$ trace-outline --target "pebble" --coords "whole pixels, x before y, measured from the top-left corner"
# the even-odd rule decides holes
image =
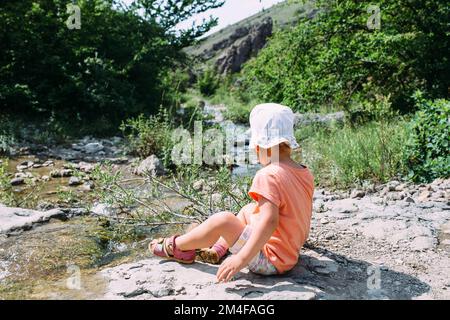
[[[68,185],[69,183],[69,186],[77,186],[81,184],[81,180],[77,177],[73,176],[69,179]]]
[[[325,234],[324,237],[326,240],[331,240],[335,238],[335,234],[331,232],[329,232]]]
[[[22,178],[13,178],[10,182],[10,183],[12,186],[16,186],[21,185],[25,183],[25,180]]]
[[[403,200],[408,203],[415,203],[414,199],[408,196],[409,197],[407,197]]]
[[[352,198],[362,198],[364,197],[366,193],[364,191],[355,189],[356,190],[353,190],[350,196]]]
[[[418,236],[420,237],[416,237],[410,244],[411,249],[415,251],[419,251],[432,249],[434,246],[434,242],[433,238],[424,236]]]
[[[203,179],[201,179],[196,181],[195,181],[192,186],[194,190],[199,191],[203,189],[203,186],[205,182]]]

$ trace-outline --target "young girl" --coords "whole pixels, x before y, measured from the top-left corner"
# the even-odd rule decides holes
[[[255,107],[250,114],[251,137],[250,146],[256,149],[258,160],[263,167],[255,175],[249,194],[254,201],[243,208],[237,216],[230,212],[219,212],[184,235],[154,240],[150,243],[149,248],[153,254],[183,263],[194,263],[197,249],[204,248],[201,254],[212,262],[217,262],[229,251],[233,254],[221,264],[217,273],[218,282],[226,282],[247,265],[252,272],[264,275],[282,274],[293,268],[298,261],[299,253],[309,234],[314,186],[313,176],[306,167],[298,164],[290,158],[292,149],[299,148],[293,133],[294,115],[290,108],[276,104],[263,104]]]

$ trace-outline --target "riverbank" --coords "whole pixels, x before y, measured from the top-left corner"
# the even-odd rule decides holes
[[[301,252],[299,264],[288,274],[277,277],[261,277],[244,270],[230,284],[215,284],[216,266],[199,263],[190,266],[186,266],[152,257],[145,249],[149,239],[130,243],[116,243],[100,250],[93,231],[95,224],[87,223],[90,218],[81,217],[66,221],[49,220],[47,224],[38,223],[14,235],[2,236],[0,243],[2,298],[11,297],[6,285],[13,275],[27,276],[41,284],[28,287],[28,294],[19,290],[16,297],[54,299],[60,297],[66,298],[113,299],[211,299],[253,299],[429,299],[448,299],[450,287],[448,276],[450,269],[450,205],[449,198],[450,180],[437,180],[431,184],[423,185],[404,184],[394,181],[371,190],[354,190],[350,192],[333,192],[321,189],[315,191],[311,234],[305,247]],[[59,271],[59,276],[48,278],[37,270],[47,263],[51,264],[61,260],[57,258],[63,248],[67,248],[70,253]],[[67,288],[67,282],[71,275],[66,271],[67,264],[80,266],[81,289]],[[82,260],[96,256],[97,262]],[[38,259],[39,252],[45,256],[46,260]],[[92,292],[93,287],[101,288]],[[32,272],[33,267],[40,266]]]
[[[0,299],[165,299],[209,298],[222,299],[422,299],[449,299],[450,249],[450,180],[438,179],[428,184],[416,184],[391,179],[388,183],[371,182],[340,190],[320,187],[315,192],[311,233],[297,266],[285,276],[264,278],[254,275],[245,270],[237,276],[236,281],[228,284],[215,284],[216,266],[200,263],[184,266],[150,257],[146,245],[151,238],[184,231],[185,225],[153,226],[154,212],[124,196],[121,203],[129,207],[116,207],[108,201],[102,202],[97,191],[105,186],[100,180],[107,180],[120,173],[125,180],[134,181],[119,194],[143,195],[150,200],[144,204],[156,207],[162,203],[151,203],[152,198],[162,199],[175,212],[185,217],[192,211],[192,201],[170,192],[161,197],[156,195],[146,173],[152,176],[165,175],[166,169],[154,154],[143,160],[126,153],[127,141],[119,137],[100,139],[88,137],[57,145],[19,144],[15,146],[10,157],[2,161],[6,171],[2,181],[8,185],[8,206],[0,206]],[[214,188],[216,181],[207,173],[202,177],[189,174],[186,182],[197,193],[213,202],[222,197]],[[203,110],[212,126],[222,127],[225,106],[206,105]],[[258,169],[257,165],[235,164],[230,166],[235,180],[241,181]],[[298,118],[300,125],[306,126],[318,119],[326,126],[344,120],[340,115],[317,117],[312,115]],[[235,144],[237,154],[248,152],[245,124],[234,124],[233,129],[242,143]],[[213,212],[229,207],[220,203]],[[114,193],[104,189],[107,197]]]

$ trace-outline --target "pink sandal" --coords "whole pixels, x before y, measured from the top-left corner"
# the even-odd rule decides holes
[[[164,258],[177,261],[178,262],[186,264],[192,264],[195,260],[196,252],[195,250],[181,251],[176,247],[175,240],[179,235],[175,235],[169,238],[161,238],[151,241],[149,245],[149,250],[155,255]],[[171,256],[169,253],[168,248],[171,248],[173,253]]]

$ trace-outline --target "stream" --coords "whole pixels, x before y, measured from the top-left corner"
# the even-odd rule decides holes
[[[269,299],[369,299],[373,298],[398,299],[429,298],[448,299],[450,266],[450,179],[437,179],[431,183],[416,185],[406,181],[391,181],[382,185],[374,185],[362,190],[336,190],[316,189],[314,196],[314,211],[310,235],[299,263],[291,276],[264,282],[245,275],[233,286],[227,287],[213,284],[215,266],[200,264],[187,268],[174,263],[160,263],[150,257],[147,249],[148,239],[174,233],[183,233],[186,227],[178,226],[153,227],[141,226],[132,230],[115,228],[105,217],[88,214],[58,215],[18,230],[3,232],[2,218],[12,212],[22,219],[37,212],[22,211],[0,206],[0,299],[134,299],[205,297],[203,298],[244,299],[263,296]],[[86,204],[96,204],[91,189],[96,187],[90,176],[94,164],[109,161],[112,171],[120,171],[125,178],[136,177],[133,172],[140,160],[126,156],[122,138],[96,139],[86,137],[63,145],[53,146],[18,146],[18,152],[7,160],[7,170],[15,181],[13,187],[21,208],[37,209],[41,212],[58,207],[79,209]],[[224,122],[225,107],[206,104],[204,110],[211,124],[233,131],[236,142],[233,156],[249,153],[247,125]],[[367,291],[368,267],[382,270],[382,291]],[[236,163],[231,167],[234,179],[254,174],[260,167],[254,164]],[[165,196],[168,206],[177,210],[186,206],[186,200],[168,192]],[[284,289],[274,290],[272,285],[281,285]],[[143,186],[141,192],[147,192]]]
[[[5,235],[0,233],[0,299],[91,299],[101,296],[104,289],[104,283],[96,274],[101,269],[148,257],[147,246],[148,238],[162,236],[175,232],[184,232],[182,227],[141,228],[136,240],[116,240],[114,230],[98,217],[88,216],[77,216],[68,220],[55,218],[46,223],[34,225],[32,229]],[[109,161],[115,170],[121,171],[125,177],[133,177],[131,166],[138,160],[126,156],[122,151],[124,142],[121,138],[97,139],[87,137],[67,144],[48,148],[39,146],[21,146],[20,151],[8,159],[6,170],[15,178],[14,192],[19,200],[16,206],[45,211],[59,206],[70,207],[74,199],[87,203],[95,201],[92,196],[93,182],[89,175],[95,164]],[[203,112],[211,118],[210,123],[232,131],[236,140],[233,157],[245,154],[248,159],[248,126],[224,121],[224,107],[206,104]],[[237,178],[243,175],[253,175],[259,168],[257,164],[235,163],[232,168],[233,175]],[[172,207],[183,206],[185,201],[176,196],[168,197],[168,205]],[[83,279],[83,291],[72,284],[77,276]],[[73,175],[74,170],[83,174],[81,176]]]

